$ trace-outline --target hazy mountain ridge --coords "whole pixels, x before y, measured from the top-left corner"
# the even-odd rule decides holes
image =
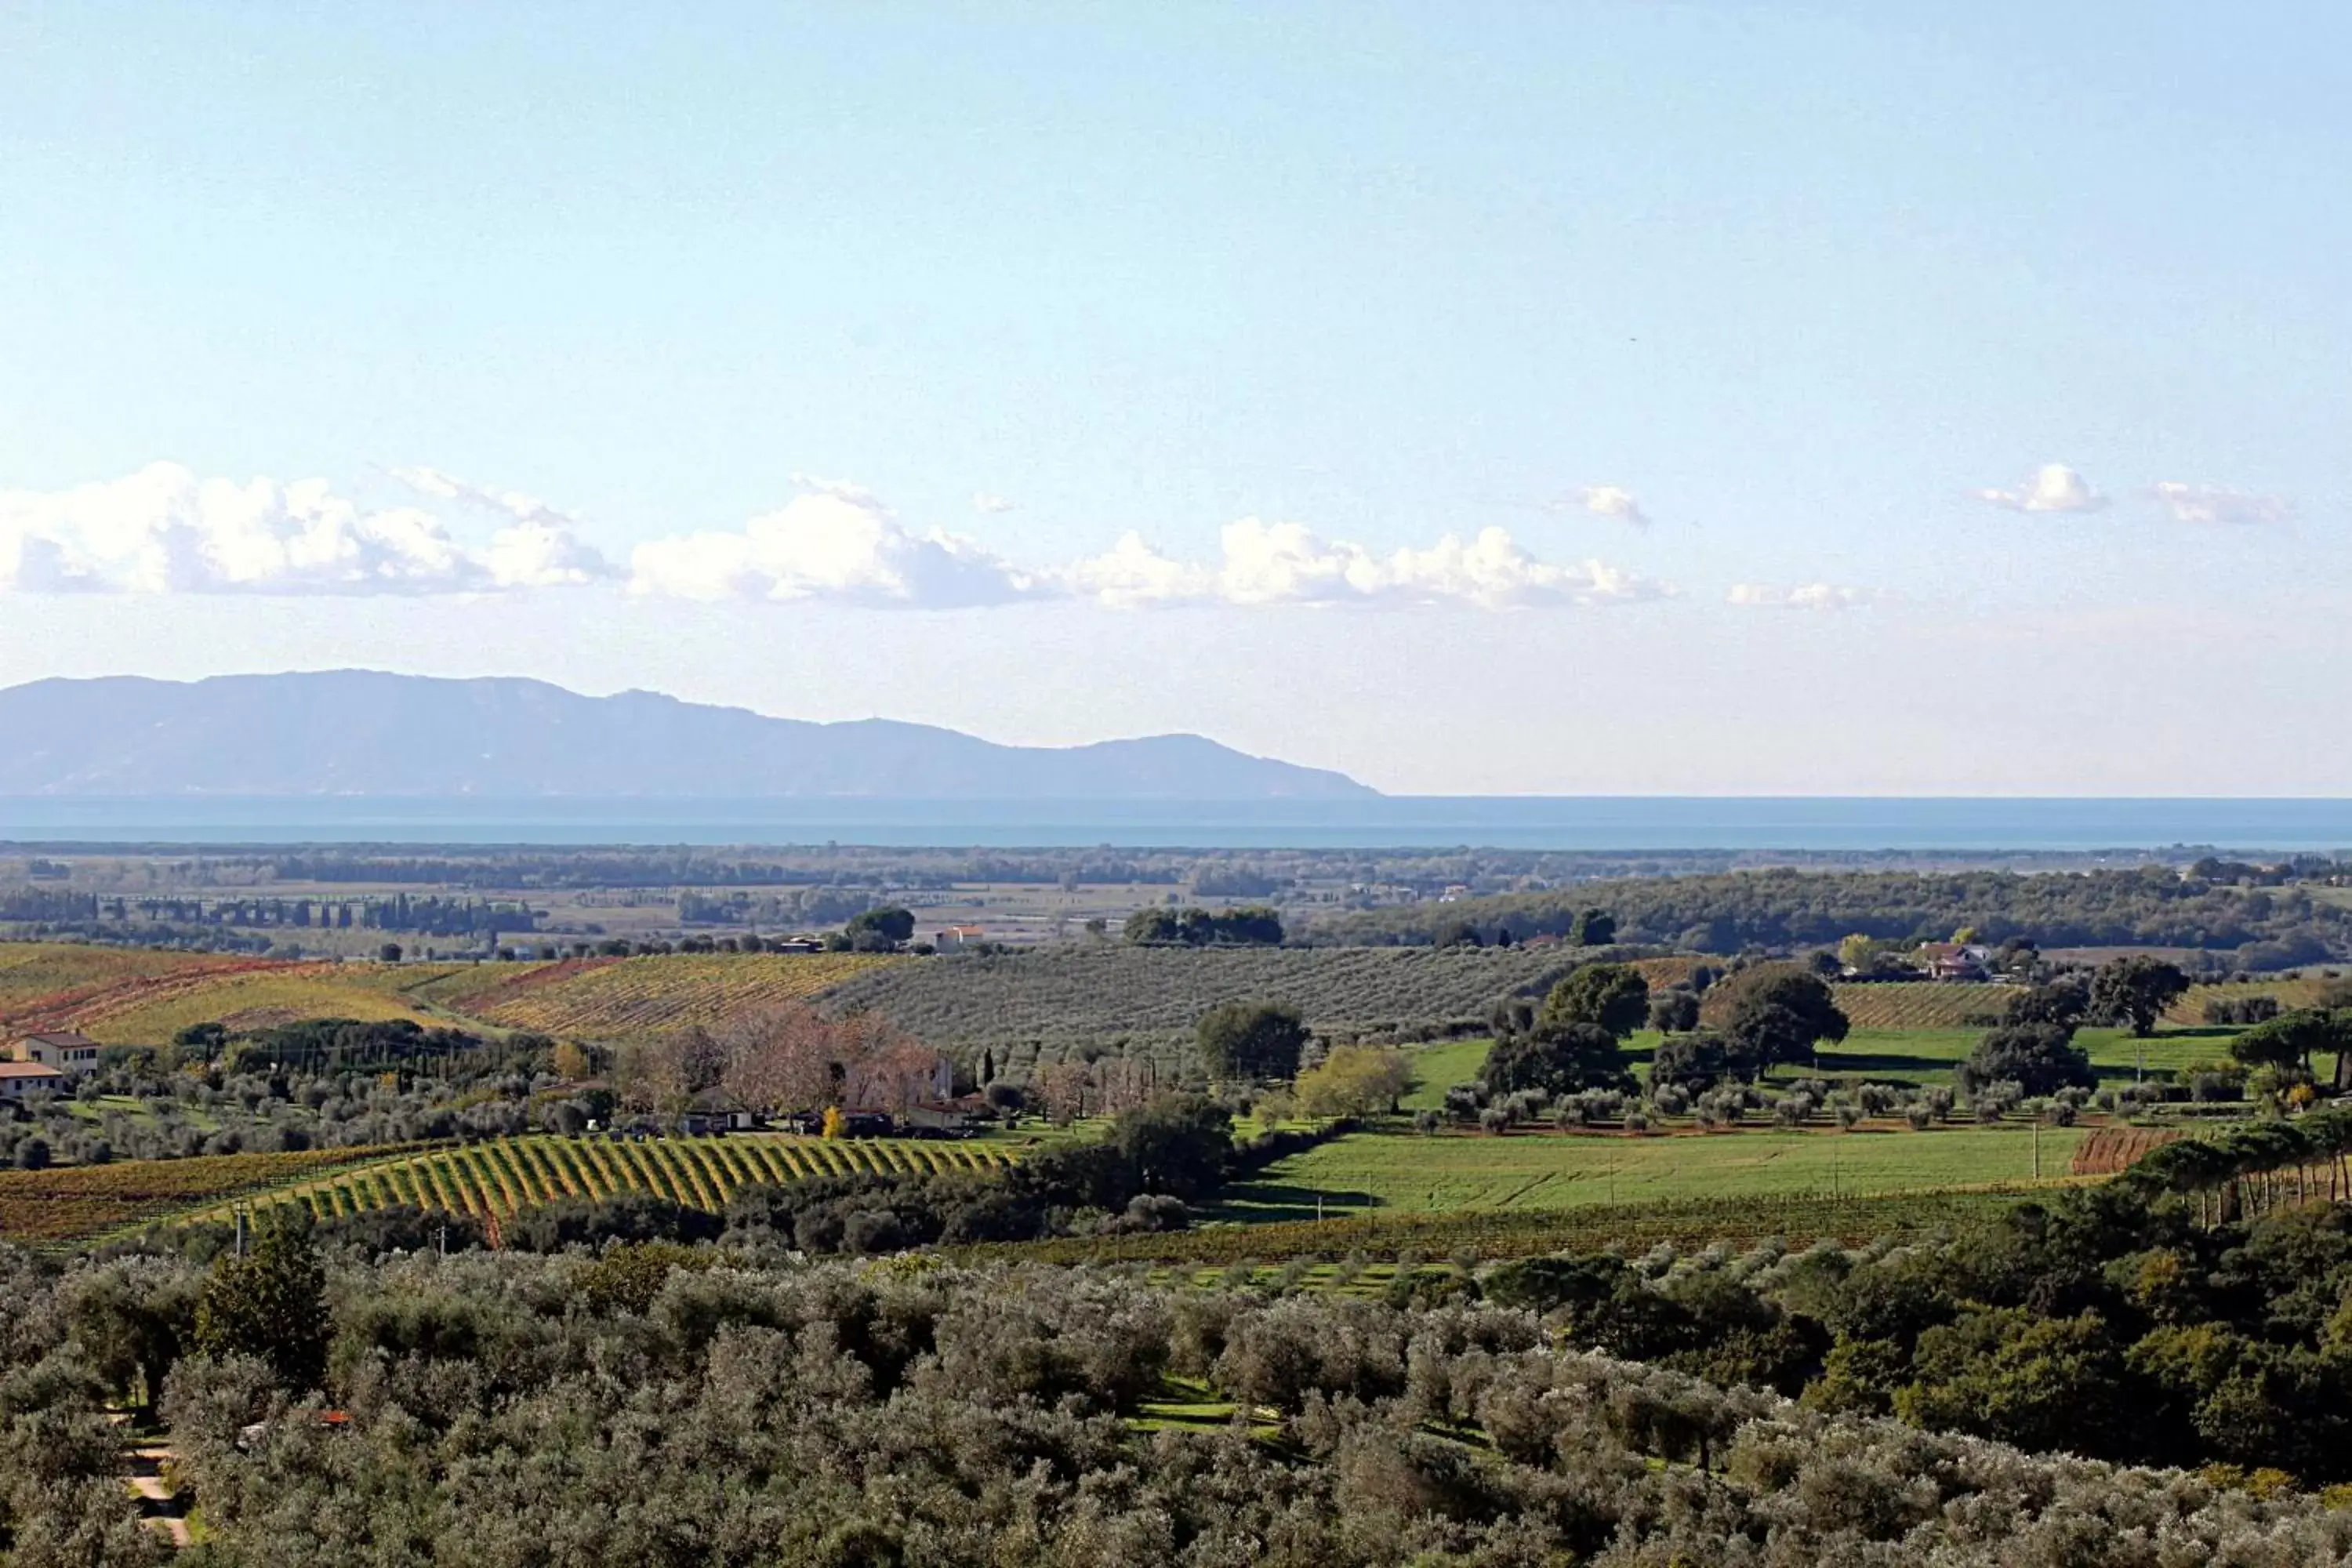
[[[1378,793],[1339,773],[1248,755],[1194,735],[1167,735],[1061,748],[1004,746],[942,728],[878,720],[826,724],[780,719],[636,690],[596,699],[530,679],[443,679],[359,670],[165,681],[138,677],[44,680],[0,690],[0,795],[721,796],[1014,799],[1168,799],[1362,798]]]

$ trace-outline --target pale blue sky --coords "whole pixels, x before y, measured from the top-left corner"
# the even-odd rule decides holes
[[[823,6],[0,5],[0,678],[353,664],[656,688],[811,718],[889,713],[1032,742],[1189,728],[1410,791],[2352,793],[2343,732],[2352,558],[2352,11],[2306,5],[826,5]],[[345,500],[360,535],[322,563],[282,543]],[[1244,518],[1312,531],[1290,556],[1274,532],[1220,542]],[[1510,539],[1468,564],[1433,547],[1495,528]],[[295,502],[201,488],[324,479]],[[549,510],[467,501],[467,486],[539,498]],[[398,531],[419,508],[449,530],[422,545]],[[1097,560],[1135,531],[1150,570]]]

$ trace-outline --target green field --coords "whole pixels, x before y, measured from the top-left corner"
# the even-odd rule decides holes
[[[2074,1130],[1963,1124],[1931,1130],[1784,1131],[1748,1128],[1715,1133],[1651,1134],[1531,1132],[1501,1135],[1452,1131],[1433,1136],[1390,1129],[1352,1133],[1279,1162],[1233,1193],[1218,1217],[1244,1221],[1295,1220],[1330,1215],[1368,1209],[1421,1212],[1562,1208],[1585,1205],[1769,1194],[1877,1194],[2033,1180],[2037,1142],[2042,1179],[2063,1178],[2081,1132]]]
[[[1408,1054],[1413,1076],[1413,1087],[1400,1102],[1404,1110],[1436,1110],[1443,1108],[1445,1091],[1450,1086],[1474,1080],[1492,1047],[1492,1040],[1484,1037],[1448,1042],[1422,1047]]]

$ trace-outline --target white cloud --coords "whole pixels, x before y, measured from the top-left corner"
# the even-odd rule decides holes
[[[1213,568],[1176,561],[1155,551],[1137,532],[1129,531],[1107,554],[1079,561],[1057,574],[1057,581],[1066,592],[1118,608],[1206,602],[1217,596],[1217,574]]]
[[[2210,526],[2278,525],[2293,521],[2293,507],[2283,498],[2175,481],[2162,481],[2152,487],[2153,492],[2177,522]]]
[[[791,475],[791,481],[803,489],[835,499],[855,506],[872,508],[879,508],[881,504],[877,494],[868,488],[852,481],[824,479],[796,471]]]
[[[1743,584],[1731,587],[1727,602],[1738,606],[1825,611],[1836,611],[1867,606],[1883,601],[1884,595],[1876,590],[1817,583],[1790,586]]]
[[[982,491],[974,493],[971,498],[971,506],[975,511],[984,515],[995,515],[1013,511],[1016,504],[1006,497]]]
[[[460,500],[512,517],[520,522],[557,529],[575,527],[577,520],[523,492],[492,490],[441,470],[425,467],[395,467],[386,470],[394,479],[434,499]]]
[[[1557,510],[1580,509],[1594,515],[1626,523],[1637,529],[1647,529],[1652,521],[1631,491],[1613,485],[1599,485],[1578,488],[1570,492]]]
[[[703,600],[745,597],[785,601],[821,598],[871,605],[943,608],[1003,604],[1039,594],[1038,582],[973,542],[936,530],[919,537],[906,529],[863,487],[794,477],[810,489],[775,511],[751,519],[740,531],[701,532],[643,543],[632,553],[632,592]]]
[[[530,588],[582,585],[614,576],[613,568],[602,554],[565,529],[537,522],[525,522],[497,533],[480,557],[493,584],[501,588]]]
[[[602,574],[602,562],[558,522],[520,521],[478,552],[461,543],[430,513],[407,506],[364,511],[320,479],[298,481],[202,479],[182,466],[160,462],[125,478],[55,492],[0,491],[0,589],[48,592],[342,595],[453,593],[583,580]]]
[[[2108,505],[2108,498],[2098,494],[2081,474],[2064,464],[2050,463],[2040,466],[2023,485],[2015,489],[1982,489],[1974,492],[1976,498],[1998,506],[2022,512],[2083,513],[2098,510]]]
[[[1669,589],[1595,560],[1579,566],[1547,563],[1526,553],[1504,529],[1488,528],[1468,541],[1449,533],[1426,549],[1401,548],[1385,555],[1348,541],[1327,541],[1300,524],[1250,519],[1227,524],[1221,533],[1221,559],[1213,564],[1188,563],[1162,555],[1130,532],[1110,553],[1076,563],[1055,575],[1071,592],[1114,606],[1218,603],[1238,605],[1457,605],[1486,608],[1599,604],[1660,597]]]

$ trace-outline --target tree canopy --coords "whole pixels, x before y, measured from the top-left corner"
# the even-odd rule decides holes
[[[1652,1094],[1671,1087],[1695,1094],[1705,1092],[1730,1076],[1752,1076],[1752,1072],[1737,1075],[1730,1048],[1721,1037],[1707,1033],[1690,1033],[1664,1039],[1653,1053],[1649,1084]]]
[[[2315,1053],[2340,1054],[2352,1049],[2352,1012],[2305,1009],[2284,1014],[2233,1036],[2228,1047],[2232,1058],[2245,1066],[2308,1070]]]
[[[2186,973],[2176,965],[2146,954],[2128,954],[2104,964],[2094,973],[2089,996],[2089,1015],[2104,1021],[2128,1026],[2136,1036],[2145,1037],[2152,1034],[2164,1011],[2189,990],[2190,983]]]
[[[1545,1026],[1556,1027],[1578,1023],[1594,1025],[1621,1039],[1632,1035],[1647,1022],[1650,993],[1647,982],[1638,971],[1621,963],[1595,963],[1583,965],[1556,984],[1548,995],[1540,1016]]]
[[[1297,1008],[1281,1003],[1238,1001],[1223,1004],[1201,1018],[1196,1030],[1196,1045],[1212,1077],[1268,1082],[1295,1077],[1309,1033]]]
[[[299,1393],[317,1388],[324,1379],[331,1325],[325,1302],[325,1273],[310,1238],[308,1210],[285,1205],[257,1221],[246,1256],[225,1255],[215,1261],[197,1302],[194,1340],[196,1349],[214,1355],[244,1354],[266,1362],[287,1389]]]
[[[1203,946],[1226,945],[1280,946],[1286,935],[1278,912],[1267,907],[1238,907],[1218,910],[1196,907],[1179,910],[1153,906],[1135,911],[1124,923],[1123,933],[1128,942],[1141,944]]]
[[[1615,942],[1617,927],[1615,917],[1603,908],[1586,908],[1577,914],[1568,932],[1568,942],[1578,946],[1606,946]]]
[[[2092,1008],[2088,981],[2078,975],[2068,975],[2048,984],[2026,987],[2009,997],[2001,1016],[2005,1025],[2048,1025],[2072,1030],[2084,1020]]]
[[[1634,1083],[1624,1064],[1618,1037],[1596,1023],[1528,1016],[1524,1009],[1507,1009],[1497,1017],[1496,1039],[1481,1069],[1480,1079],[1491,1092],[1504,1094],[1536,1089],[1557,1096],[1591,1089],[1631,1089]]]
[[[916,921],[912,912],[901,906],[886,906],[867,910],[851,917],[844,928],[854,942],[864,936],[892,946],[908,942],[914,934]]]
[[[2003,1082],[2017,1082],[2027,1095],[2046,1096],[2066,1088],[2095,1089],[2097,1079],[2086,1052],[2072,1043],[2073,1030],[2052,1023],[2008,1024],[1989,1032],[1958,1070],[1962,1087],[1972,1092],[1978,1088]]]
[[[1745,971],[1722,983],[1718,992],[1729,998],[1723,1032],[1733,1047],[1735,1063],[1748,1077],[1780,1064],[1809,1059],[1819,1043],[1842,1041],[1850,1030],[1849,1019],[1836,1005],[1829,986],[1816,975],[1785,967],[1765,966]]]

